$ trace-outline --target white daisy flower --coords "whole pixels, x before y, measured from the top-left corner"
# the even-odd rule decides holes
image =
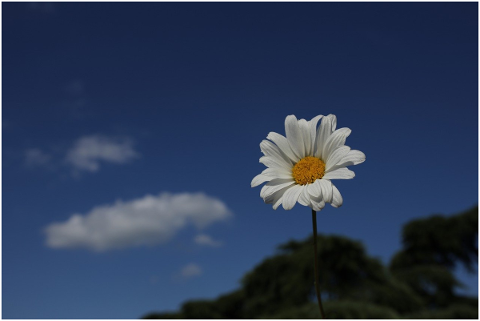
[[[345,127],[336,130],[336,116],[331,114],[327,116],[319,115],[308,121],[302,119],[298,120],[294,115],[287,116],[285,122],[286,137],[274,132],[270,132],[267,137],[268,140],[263,140],[260,145],[261,150],[264,155],[260,158],[260,162],[269,167],[252,179],[251,186],[254,187],[267,182],[261,189],[260,196],[264,199],[265,203],[272,204],[275,210],[281,203],[286,211],[293,208],[297,201],[302,205],[310,207],[315,211],[319,211],[324,208],[325,203],[330,203],[334,208],[342,205],[343,199],[339,191],[331,181],[333,179],[350,179],[355,176],[354,172],[348,169],[347,166],[356,165],[365,161],[365,154],[357,150],[352,150],[344,143],[352,131]],[[317,130],[317,124],[321,119],[321,123]]]

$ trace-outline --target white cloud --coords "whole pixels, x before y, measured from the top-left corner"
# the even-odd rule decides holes
[[[192,225],[200,230],[218,221],[223,221],[232,215],[230,211],[222,201],[208,196],[202,193],[187,193],[177,194],[163,193],[157,196],[147,195],[142,198],[124,202],[120,200],[110,205],[97,206],[84,215],[80,214],[74,214],[65,222],[51,224],[44,229],[47,236],[46,245],[52,248],[84,248],[98,251],[164,243],[170,239],[180,230],[188,225]]]
[[[204,234],[200,234],[195,237],[194,242],[199,245],[202,245],[214,247],[218,247],[222,245],[222,242],[212,239],[209,235]]]
[[[202,270],[200,266],[194,263],[190,263],[182,268],[180,272],[180,275],[184,278],[190,278],[198,276],[202,274]]]
[[[37,148],[33,148],[25,151],[24,155],[25,157],[25,164],[29,167],[45,166],[50,164],[51,160],[51,155],[48,154]]]
[[[83,170],[93,172],[97,171],[100,167],[100,162],[109,162],[111,163],[124,164],[140,156],[132,147],[133,143],[130,139],[125,139],[121,140],[98,135],[89,136],[81,137],[67,153],[66,158],[66,162],[72,166],[77,170]]]

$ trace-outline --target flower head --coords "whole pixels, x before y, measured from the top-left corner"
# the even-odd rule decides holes
[[[268,167],[260,174],[253,178],[250,186],[254,187],[267,182],[261,189],[260,195],[266,203],[272,204],[275,210],[281,203],[286,211],[293,208],[297,201],[302,205],[307,206],[318,212],[329,202],[334,208],[343,205],[343,199],[339,191],[332,183],[331,179],[350,179],[355,176],[354,172],[348,169],[347,166],[356,165],[365,161],[365,155],[360,151],[351,149],[344,144],[351,132],[349,128],[336,129],[336,115],[331,114],[327,116],[319,115],[309,121],[302,119],[298,120],[294,115],[287,116],[285,122],[286,137],[274,132],[268,133],[267,140],[261,141],[260,148],[263,154],[259,161]],[[320,126],[316,126],[321,121]]]

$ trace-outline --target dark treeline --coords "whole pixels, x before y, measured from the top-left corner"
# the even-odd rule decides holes
[[[478,262],[478,206],[457,215],[447,217],[438,215],[412,221],[404,226],[402,236],[402,249],[394,255],[388,266],[383,265],[379,259],[368,256],[362,244],[344,237],[318,235],[318,245],[320,284],[327,318],[377,318],[478,319],[478,298],[459,295],[456,290],[464,286],[454,276],[454,269],[461,266],[475,274]],[[256,318],[295,319],[320,318],[313,287],[313,254],[312,237],[302,241],[292,240],[279,246],[277,254],[266,259],[245,275],[238,290],[221,296],[214,300],[195,300],[185,302],[178,312],[151,313],[142,317],[150,319],[186,319],[190,318],[203,319],[218,318],[227,319]]]

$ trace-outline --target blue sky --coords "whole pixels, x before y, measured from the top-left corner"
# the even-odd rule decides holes
[[[290,114],[309,119],[320,114],[336,114],[339,126],[353,129],[347,144],[366,153],[366,162],[352,168],[357,174],[353,180],[334,182],[344,197],[344,205],[337,210],[328,205],[318,216],[318,232],[343,235],[364,242],[369,254],[387,261],[399,247],[402,223],[435,213],[454,214],[478,204],[477,3],[150,3],[83,3],[53,4],[3,3],[3,98],[2,103],[3,163],[2,268],[3,318],[137,318],[149,312],[177,309],[186,299],[213,298],[238,287],[241,276],[290,238],[304,239],[312,232],[310,210],[297,204],[291,211],[274,210],[259,197],[260,188],[250,188],[251,179],[263,170],[259,145],[271,130],[284,135],[284,119]],[[470,287],[467,293],[478,294],[478,279],[459,270],[459,276]]]

